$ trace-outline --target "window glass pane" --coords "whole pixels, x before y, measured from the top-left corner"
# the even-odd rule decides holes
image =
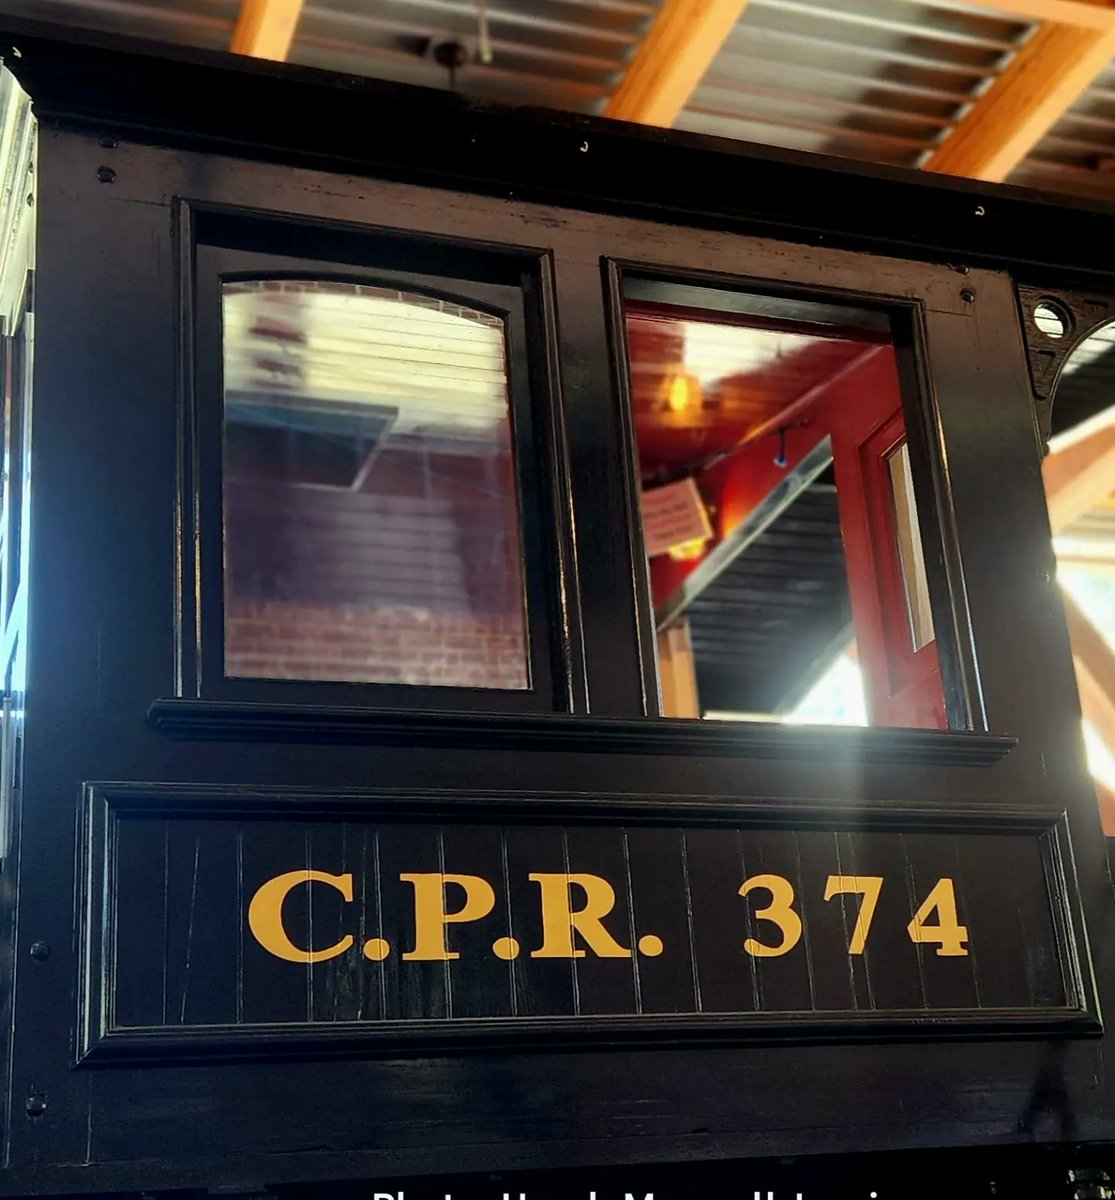
[[[933,640],[934,634],[927,579],[907,442],[903,442],[887,456],[895,518],[895,529],[903,580],[903,587],[913,649],[917,651]]]
[[[517,689],[529,687],[517,487],[513,457],[504,320],[442,299],[383,288],[328,281],[259,280],[224,283],[224,470],[226,675],[240,677]]]
[[[666,716],[934,727],[947,725],[912,478],[896,356],[885,318],[826,308],[822,317],[780,316],[777,301],[733,295],[730,307],[694,306],[694,287],[675,303],[669,286],[639,283],[626,305],[630,379],[641,488],[644,538],[656,624],[662,711]]]

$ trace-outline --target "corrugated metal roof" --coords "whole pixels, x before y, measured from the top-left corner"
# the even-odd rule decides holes
[[[917,167],[1000,71],[1034,28],[1027,22],[959,0],[752,0],[677,123],[678,127],[772,145]],[[437,43],[457,39],[473,54],[453,82],[461,91],[484,98],[591,112],[601,111],[662,0],[487,0],[494,60],[479,62],[477,0],[307,0],[290,56],[294,62],[431,86],[449,87],[449,74],[431,54]],[[1011,182],[1115,200],[1115,65],[1111,66],[1016,171]],[[227,48],[240,0],[0,0],[0,12],[215,49]]]
[[[1029,25],[965,5],[920,4],[904,0],[752,0],[676,125],[681,128],[799,149],[907,166],[917,166],[1030,31]]]
[[[1104,72],[1036,147],[1011,176],[1010,182],[1026,186],[1063,191],[1105,199],[1115,199],[1115,64]]]
[[[449,86],[449,72],[435,61],[430,50],[440,42],[459,40],[472,54],[472,60],[457,73],[456,86],[463,92],[489,99],[593,112],[604,103],[659,5],[659,0],[486,0],[493,58],[489,65],[478,62],[478,7],[474,0],[311,0],[304,8],[289,60],[328,69],[438,87]],[[237,0],[2,0],[0,12],[173,42],[226,50],[239,5]]]
[[[238,3],[234,0],[6,0],[0,6],[0,13],[181,44],[196,45],[214,49],[227,49]]]
[[[852,621],[836,489],[831,483],[816,482],[804,491],[775,522],[749,544],[685,610],[690,626],[702,711],[769,714],[790,711],[852,639]]]

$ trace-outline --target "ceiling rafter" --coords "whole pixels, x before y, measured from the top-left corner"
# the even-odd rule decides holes
[[[242,0],[230,43],[230,50],[234,53],[279,61],[283,61],[287,58],[302,9],[304,0]]]
[[[1110,750],[1115,743],[1115,656],[1106,640],[1067,592],[1063,592],[1062,597],[1070,633],[1075,669],[1083,714]],[[1115,836],[1115,796],[1100,784],[1097,790],[1104,830],[1110,836]]]
[[[665,0],[604,110],[604,115],[623,120],[667,127],[672,125],[687,103],[746,7],[747,0]]]
[[[982,94],[978,95],[922,166],[927,170],[993,181],[1004,180],[1115,57],[1115,4],[1110,0],[972,0],[976,4],[1039,26]],[[668,128],[684,109],[746,7],[747,0],[664,0],[604,111],[605,116]]]
[[[1115,413],[1108,410],[1079,431],[1075,430],[1055,440],[1042,468],[1051,526],[1055,535],[1060,533],[1076,519],[1101,502],[1115,487]]]
[[[1052,22],[1043,23],[1008,62],[990,86],[977,98],[923,165],[926,170],[993,181],[1003,181],[1115,57],[1115,9],[1094,8],[1105,17],[1105,25]],[[1008,0],[1012,4],[1025,6],[1025,0]]]
[[[969,0],[980,8],[993,11],[1028,22],[1039,23],[1058,23],[1073,26],[1109,29],[1115,26],[1115,7],[1107,0]]]

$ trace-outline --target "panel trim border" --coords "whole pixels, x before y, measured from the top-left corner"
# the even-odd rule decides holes
[[[877,801],[769,800],[760,798],[561,794],[536,792],[399,790],[337,791],[161,783],[87,782],[80,813],[83,855],[79,877],[79,987],[75,1066],[400,1056],[501,1050],[610,1049],[620,1045],[739,1045],[753,1043],[958,1040],[1098,1035],[1103,1031],[1076,883],[1065,812],[1048,806],[1003,807],[947,800],[898,805]],[[951,1009],[930,1013],[887,1010],[826,1015],[813,1012],[471,1018],[337,1023],[329,1025],[284,1024],[116,1027],[112,1020],[115,908],[111,885],[116,869],[116,826],[121,818],[287,819],[299,817],[424,822],[449,818],[458,823],[507,822],[528,826],[560,821],[593,824],[728,826],[934,831],[1031,833],[1040,838],[1066,1004],[1049,1008]]]
[[[877,728],[786,727],[775,723],[736,723],[678,719],[632,719],[523,714],[415,711],[349,707],[325,707],[166,698],[152,702],[146,718],[157,731],[171,738],[189,740],[252,740],[314,743],[462,747],[470,749],[526,749],[692,756],[744,757],[985,767],[1000,761],[1019,743],[1015,737],[965,731]]]

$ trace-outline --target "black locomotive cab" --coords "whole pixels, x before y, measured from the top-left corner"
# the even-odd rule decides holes
[[[872,1171],[898,1170],[880,1196],[963,1193],[948,1151],[998,1153],[961,1173],[1017,1172],[992,1195],[1032,1196],[1041,1170],[1101,1196],[1115,1117],[1104,1017],[1115,1002],[1115,906],[1051,539],[1078,515],[1079,461],[1056,438],[1056,384],[1075,348],[1115,315],[1112,212],[1019,191],[860,166],[570,115],[492,108],[438,92],[8,24],[0,35],[0,307],[4,397],[0,599],[3,711],[0,775],[0,1195],[210,1192],[396,1193],[519,1172],[578,1195],[605,1177],[620,1190],[751,1194],[779,1161],[846,1154],[892,1154],[779,1194],[867,1196]]]

